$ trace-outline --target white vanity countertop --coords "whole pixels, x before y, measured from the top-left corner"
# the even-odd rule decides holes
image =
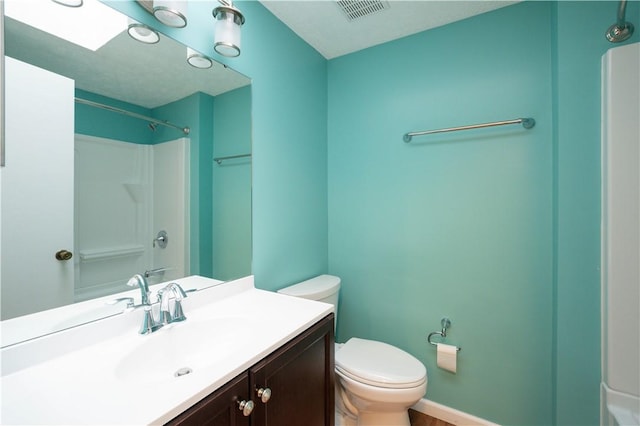
[[[332,305],[287,296],[253,288],[253,276],[191,294],[184,302],[186,322],[173,324],[147,336],[137,334],[141,316],[141,310],[89,324],[24,343],[25,347],[3,348],[2,361],[10,364],[1,380],[1,395],[0,424],[126,425],[164,424],[218,388],[333,311]],[[48,345],[65,345],[71,348],[67,353],[54,352],[53,358],[28,362],[23,366],[12,358],[24,358],[24,354]],[[119,329],[124,327],[125,333],[105,333],[107,338],[85,345],[73,345],[87,333],[100,333],[110,328]],[[182,367],[192,367],[193,373],[175,378],[172,373]],[[189,330],[197,339],[184,340],[184,330]],[[191,349],[192,344],[201,349]]]

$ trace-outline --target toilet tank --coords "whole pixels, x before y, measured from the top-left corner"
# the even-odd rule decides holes
[[[340,285],[341,281],[339,277],[330,275],[321,275],[310,279],[278,290],[278,293],[328,303],[334,305],[335,322],[337,323],[338,313],[338,301]]]

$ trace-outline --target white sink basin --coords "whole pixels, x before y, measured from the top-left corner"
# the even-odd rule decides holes
[[[193,321],[189,319],[183,322],[168,325],[150,335],[140,336],[140,344],[128,350],[126,355],[115,366],[115,377],[123,381],[154,383],[180,379],[185,376],[193,374],[220,363],[232,356],[251,344],[252,330],[250,320],[242,317],[222,317]]]

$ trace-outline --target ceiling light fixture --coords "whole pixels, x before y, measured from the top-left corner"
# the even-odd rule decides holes
[[[143,43],[150,44],[154,44],[159,42],[160,38],[159,33],[154,30],[146,25],[135,21],[129,18],[129,22],[127,31],[130,36],[134,39]]]
[[[216,7],[212,13],[215,19],[214,40],[214,48],[216,52],[224,56],[231,57],[236,57],[240,55],[241,47],[241,27],[246,20],[240,10],[234,7],[231,1],[220,0],[221,6]]]
[[[184,28],[187,24],[187,2],[183,0],[153,0],[153,14],[159,21],[168,26],[176,28]]]
[[[211,59],[188,47],[187,48],[187,62],[192,66],[196,68],[202,69],[206,69],[211,68],[213,64]]]

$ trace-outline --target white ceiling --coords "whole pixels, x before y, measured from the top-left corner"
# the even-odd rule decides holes
[[[497,1],[479,0],[467,1],[405,0],[388,0],[388,8],[360,18],[350,21],[335,0],[260,0],[262,4],[291,29],[326,58],[330,59],[393,40],[516,3],[516,1]]]

